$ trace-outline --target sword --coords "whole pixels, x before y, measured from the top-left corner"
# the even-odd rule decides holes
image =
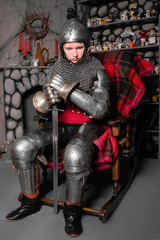
[[[54,206],[53,210],[55,215],[57,214],[58,210],[58,202],[57,198],[58,184],[58,110],[56,106],[57,105],[53,105],[52,112],[52,138],[53,156],[53,191],[54,197],[53,195],[54,201]]]
[[[45,93],[42,91],[40,91],[35,94],[33,98],[33,102],[34,106],[39,112],[46,113],[49,111],[52,111],[52,139],[53,157],[53,183],[54,191],[53,189],[54,197],[53,195],[54,201],[54,213],[56,216],[57,212],[57,200],[58,182],[58,111],[64,111],[60,109],[58,109],[56,105],[52,105],[52,108],[48,108],[48,106],[50,105],[46,104],[46,99],[44,102],[45,97]]]

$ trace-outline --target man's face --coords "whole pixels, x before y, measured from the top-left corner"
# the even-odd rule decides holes
[[[63,45],[63,49],[67,59],[72,62],[75,63],[82,58],[84,51],[85,47],[84,49],[84,44],[80,42],[74,42],[72,43],[66,43]]]

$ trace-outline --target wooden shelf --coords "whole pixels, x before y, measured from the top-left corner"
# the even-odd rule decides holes
[[[140,101],[140,104],[149,105],[159,105],[159,102],[155,102],[145,101]]]
[[[132,20],[123,21],[111,22],[106,24],[98,25],[90,26],[86,27],[90,30],[93,30],[94,31],[100,28],[100,29],[104,29],[112,27],[118,27],[122,25],[126,25],[125,26],[129,25],[133,24],[131,25],[138,24],[148,23],[155,22],[153,23],[157,22],[158,24],[158,17],[156,16],[152,16],[154,17],[143,18]]]
[[[152,161],[159,162],[158,156],[157,158],[155,158],[144,156],[144,155],[140,153],[140,157],[141,159],[147,161],[145,160],[150,161],[151,161],[154,162]]]
[[[83,4],[87,4],[85,3],[92,4],[94,6],[95,5],[99,5],[108,3],[112,2],[116,2],[113,0],[106,0],[108,1],[104,0],[81,0],[76,3],[80,4],[78,3]],[[117,2],[122,0],[116,0]]]
[[[155,133],[155,134],[159,133],[159,130],[143,130],[144,133]]]
[[[94,54],[97,53],[103,52],[114,51],[135,51],[133,50],[138,51],[149,51],[153,49],[154,51],[157,47],[157,51],[159,46],[160,45],[148,45],[150,46],[138,47],[127,48],[115,49],[108,50],[104,51],[106,50],[96,51],[92,51],[90,52]]]
[[[154,73],[149,76],[142,76],[140,77],[144,80],[145,79],[149,80],[147,79],[151,78],[158,78],[159,76],[159,74]]]

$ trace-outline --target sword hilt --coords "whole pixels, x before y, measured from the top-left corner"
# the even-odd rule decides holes
[[[62,109],[57,108],[57,105],[53,104],[55,105],[52,105],[52,108],[48,108],[47,112],[48,111],[65,111]]]

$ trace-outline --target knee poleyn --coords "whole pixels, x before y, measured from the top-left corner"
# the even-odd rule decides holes
[[[79,173],[88,171],[89,167],[89,152],[86,146],[79,142],[75,141],[74,140],[74,144],[68,144],[65,149],[64,156],[64,167],[66,172],[69,173]]]
[[[11,155],[12,157],[13,163],[16,168],[25,169],[31,168],[31,162],[33,162],[36,156],[37,152],[37,150],[32,143],[25,139],[21,139],[13,144],[11,151]]]

